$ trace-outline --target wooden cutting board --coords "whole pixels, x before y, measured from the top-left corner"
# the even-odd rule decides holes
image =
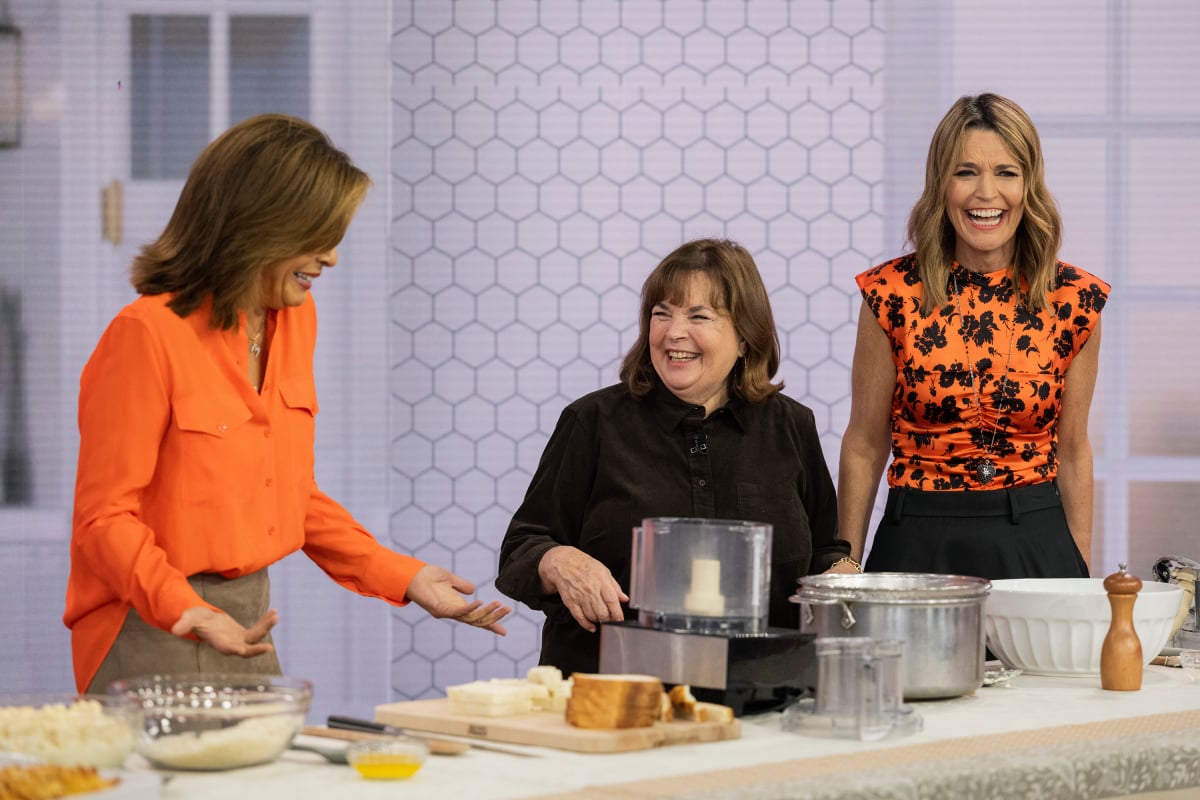
[[[671,745],[707,742],[739,738],[742,724],[736,719],[727,723],[681,721],[657,722],[653,727],[615,730],[595,730],[578,728],[568,724],[561,712],[535,712],[516,716],[494,717],[452,714],[448,698],[383,704],[375,708],[375,720],[395,726],[452,735],[474,737],[487,740],[591,753],[627,752]]]

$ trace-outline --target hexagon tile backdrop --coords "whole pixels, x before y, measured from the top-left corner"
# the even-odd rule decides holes
[[[859,298],[851,276],[882,259],[882,7],[871,0],[628,0],[433,0],[395,3],[392,45],[393,150],[391,159],[392,489],[391,542],[400,549],[451,568],[477,583],[481,597],[493,598],[498,545],[562,408],[578,396],[616,381],[618,362],[636,334],[640,283],[664,255],[689,238],[726,235],[753,252],[771,295],[783,348],[785,391],[814,409],[832,469],[848,411],[849,370]],[[403,612],[394,615],[393,691],[401,700],[433,696],[452,683],[522,674],[537,661],[541,616],[521,606],[510,619],[505,639]]]

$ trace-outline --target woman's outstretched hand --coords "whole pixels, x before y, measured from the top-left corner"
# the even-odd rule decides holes
[[[463,596],[475,592],[474,584],[443,568],[427,564],[419,570],[408,586],[406,597],[436,618],[452,619],[476,627],[487,629],[499,635],[506,635],[506,629],[498,623],[513,610],[497,601],[486,604],[479,600],[469,600]]]
[[[271,609],[249,628],[244,627],[228,614],[215,612],[204,606],[188,608],[172,628],[170,633],[182,637],[192,633],[222,654],[239,656],[248,658],[274,651],[272,643],[262,641],[279,621],[278,611]]]

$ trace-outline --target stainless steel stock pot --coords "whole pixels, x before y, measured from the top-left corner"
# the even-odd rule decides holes
[[[984,604],[991,582],[975,577],[917,573],[868,573],[860,574],[822,574],[798,578],[798,590],[789,600],[801,605],[801,631],[814,632],[820,637],[862,637],[903,640],[904,699],[927,699],[953,697],[973,692],[983,684],[985,651]]]

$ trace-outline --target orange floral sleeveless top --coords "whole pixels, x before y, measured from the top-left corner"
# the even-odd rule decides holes
[[[1056,285],[1049,293],[1047,308],[1035,315],[1017,300],[1007,269],[980,276],[954,263],[947,289],[948,303],[927,316],[920,313],[921,281],[915,256],[910,254],[875,267],[855,277],[867,305],[890,339],[898,374],[891,414],[892,461],[888,470],[888,485],[931,491],[995,489],[1043,482],[1057,477],[1057,428],[1066,371],[1096,325],[1111,288],[1103,280],[1071,265],[1059,261]],[[975,468],[982,458],[995,464],[995,477],[983,485]]]

